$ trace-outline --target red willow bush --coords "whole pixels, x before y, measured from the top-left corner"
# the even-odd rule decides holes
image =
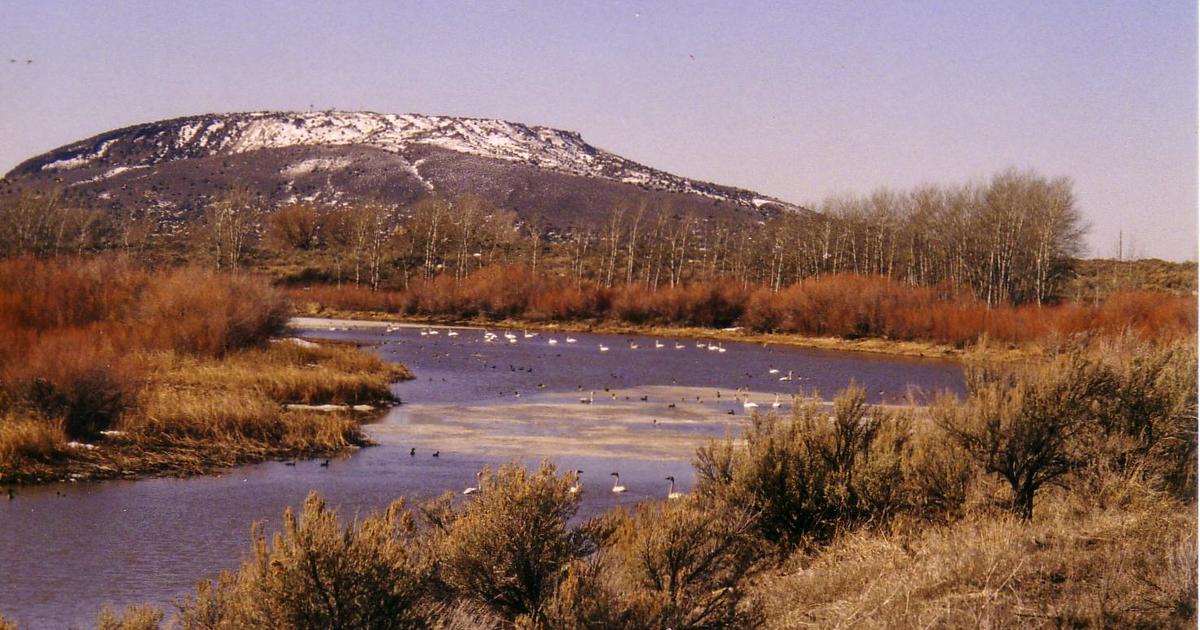
[[[87,438],[110,425],[133,401],[142,369],[136,353],[143,350],[169,350],[198,356],[217,357],[235,349],[264,342],[286,324],[287,307],[282,295],[258,279],[217,275],[192,268],[158,271],[140,269],[115,256],[86,259],[37,260],[21,258],[0,261],[0,404],[25,408],[50,418],[60,418],[69,437]]]
[[[416,316],[554,321],[596,319],[635,324],[710,327],[742,325],[757,331],[849,338],[868,337],[939,342],[962,346],[986,337],[1000,342],[1051,342],[1077,333],[1096,332],[1108,335],[1130,330],[1144,336],[1167,337],[1194,332],[1198,320],[1195,299],[1145,291],[1115,294],[1100,305],[1069,303],[1045,306],[987,306],[965,289],[946,284],[930,287],[914,287],[886,277],[845,274],[815,277],[774,292],[727,278],[654,289],[640,284],[621,285],[610,289],[587,285],[580,288],[562,277],[538,275],[521,266],[487,266],[459,281],[448,275],[413,282],[404,291],[374,291],[359,287],[316,286],[289,290],[294,299],[337,309],[387,312]]]

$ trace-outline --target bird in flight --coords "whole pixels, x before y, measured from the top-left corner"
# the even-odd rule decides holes
[[[695,57],[694,54],[689,54],[689,58],[694,62],[695,61]]]

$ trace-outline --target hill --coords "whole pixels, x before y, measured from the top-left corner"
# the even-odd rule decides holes
[[[336,204],[372,200],[408,204],[434,194],[451,198],[467,194],[478,194],[499,208],[515,211],[523,220],[536,219],[553,228],[599,226],[614,206],[646,204],[703,219],[725,218],[739,223],[765,220],[800,207],[750,191],[676,176],[638,163],[586,143],[578,133],[491,119],[328,111],[324,112],[262,112],[201,115],[136,125],[103,133],[50,151],[23,162],[5,176],[4,190],[58,186],[73,205],[108,208],[154,207],[165,223],[187,221],[224,188],[246,187],[275,204],[301,200]]]

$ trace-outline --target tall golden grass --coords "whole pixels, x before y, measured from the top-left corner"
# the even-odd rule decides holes
[[[849,338],[876,337],[896,340],[937,342],[964,347],[985,338],[998,342],[1054,344],[1079,333],[1117,334],[1130,330],[1147,337],[1167,337],[1190,334],[1197,327],[1197,303],[1193,297],[1147,291],[1116,292],[1098,304],[1066,302],[1052,305],[989,305],[978,300],[968,291],[949,286],[915,287],[885,277],[844,274],[818,277],[775,291],[727,279],[651,289],[641,285],[620,285],[611,289],[593,286],[578,287],[564,278],[538,275],[521,266],[484,267],[460,282],[447,275],[414,282],[405,291],[373,291],[364,287],[319,285],[286,289],[295,302],[312,310],[369,311],[426,317],[503,319],[510,318],[538,321],[602,320],[629,324],[701,327],[747,326],[757,331]]]

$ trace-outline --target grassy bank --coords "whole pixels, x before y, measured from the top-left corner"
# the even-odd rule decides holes
[[[774,291],[731,281],[713,281],[653,289],[638,285],[576,287],[560,278],[537,275],[522,267],[485,268],[460,280],[445,276],[410,283],[408,289],[374,291],[360,287],[319,285],[286,289],[301,314],[336,317],[375,318],[601,332],[631,332],[650,335],[719,337],[822,348],[921,356],[953,356],[985,340],[991,349],[1015,356],[1037,355],[1081,334],[1113,336],[1131,331],[1148,338],[1187,336],[1196,328],[1196,305],[1194,297],[1143,291],[1116,293],[1099,302],[1071,302],[1045,306],[988,305],[953,287],[912,287],[884,277],[844,275],[820,277]]]
[[[697,483],[689,494],[666,502],[650,501],[577,523],[578,479],[547,464],[533,471],[516,464],[482,472],[479,489],[468,498],[454,493],[415,508],[399,500],[382,512],[347,524],[315,494],[284,517],[282,531],[269,540],[255,527],[251,554],[235,569],[202,583],[169,614],[180,629],[313,627],[557,629],[887,627],[1194,627],[1196,622],[1196,339],[1156,345],[1127,337],[1064,350],[1036,364],[998,366],[983,359],[970,363],[967,399],[943,401],[929,410],[933,422],[917,421],[911,410],[866,405],[862,389],[842,391],[831,410],[816,403],[800,404],[788,416],[756,415],[741,440],[717,440],[700,449],[694,461]],[[137,607],[103,614],[98,627],[137,630],[162,628],[167,611]]]
[[[369,410],[392,403],[389,383],[409,376],[406,370],[349,347],[282,339],[289,310],[284,298],[264,283],[248,278],[212,274],[192,269],[151,273],[114,258],[83,261],[12,260],[0,263],[0,327],[8,341],[0,351],[0,483],[32,483],[58,480],[203,473],[215,468],[273,458],[331,455],[366,443],[358,423],[375,416]],[[289,404],[330,404],[344,407],[330,411],[288,408]]]

